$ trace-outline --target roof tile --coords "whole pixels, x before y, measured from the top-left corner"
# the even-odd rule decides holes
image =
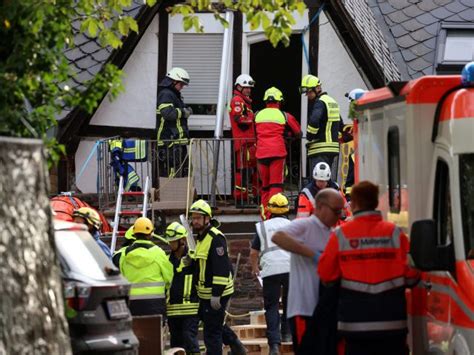
[[[458,13],[466,9],[466,6],[462,4],[458,1],[454,1],[444,7],[454,13]]]
[[[381,13],[385,15],[389,14],[395,11],[396,11],[396,9],[392,7],[389,3],[385,2],[383,3],[381,3],[379,8],[380,8]]]
[[[462,22],[463,22],[463,20],[459,15],[455,14],[453,15],[448,17],[444,19],[445,21]]]
[[[395,23],[399,23],[404,22],[410,19],[410,18],[406,16],[402,10],[398,10],[388,15],[388,18]]]
[[[412,37],[408,34],[397,39],[397,43],[399,47],[404,48],[409,48],[417,44],[417,42],[411,38]]]
[[[439,31],[439,22],[437,22],[430,25],[424,27],[425,30],[429,33],[433,35],[438,35]]]
[[[442,7],[438,7],[438,8],[432,11],[431,10],[431,14],[439,19],[444,19],[452,15],[452,12],[448,11],[446,8]]]
[[[423,46],[424,45],[429,48],[431,49],[435,49],[436,47],[436,42],[437,38],[436,37],[432,37],[432,38],[423,42]]]
[[[435,3],[440,6],[444,6],[448,5],[448,4],[453,2],[453,0],[434,0]]]
[[[388,1],[392,6],[393,8],[401,10],[402,9],[411,5],[411,3],[407,0],[388,0]]]
[[[406,62],[416,59],[418,56],[413,53],[410,49],[406,49],[401,51],[403,57]]]
[[[427,61],[422,57],[420,57],[408,63],[408,66],[417,71],[420,71],[433,65],[432,64],[432,63]]]
[[[424,25],[416,20],[417,19],[411,19],[411,20],[403,22],[401,25],[408,31],[410,32],[415,31],[423,27]]]
[[[435,1],[431,0],[422,0],[421,2],[417,4],[420,9],[424,11],[431,11],[439,7],[438,6],[438,5],[433,2]]]
[[[422,28],[412,33],[410,33],[410,34],[413,39],[418,42],[421,42],[433,37],[433,35],[429,33],[425,30]]]
[[[410,49],[414,55],[418,56],[417,57],[426,55],[426,54],[431,52],[433,49],[426,46],[422,43],[419,43],[410,48]]]
[[[422,15],[425,12],[418,7],[418,6],[414,4],[410,6],[405,8],[402,10],[404,14],[411,18]]]
[[[469,8],[459,13],[458,15],[463,19],[470,22],[474,22],[474,8]]]
[[[423,24],[425,25],[429,25],[433,23],[438,21],[438,19],[428,12],[424,12],[423,15],[417,17],[417,20]]]
[[[460,2],[464,5],[468,7],[472,7],[472,0],[460,0]]]
[[[409,32],[407,30],[400,25],[395,25],[397,26],[390,27],[390,31],[392,32],[393,36],[397,38],[401,36],[405,35]]]

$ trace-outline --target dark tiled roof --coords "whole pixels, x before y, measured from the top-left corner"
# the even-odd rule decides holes
[[[349,14],[353,20],[358,30],[364,38],[370,50],[383,72],[386,81],[393,81],[400,80],[400,74],[393,56],[390,52],[388,44],[376,20],[377,14],[372,12],[366,0],[343,0],[343,4]],[[401,21],[409,20],[410,18],[403,15],[403,13],[397,13],[397,10],[387,4],[381,4],[378,15],[384,14],[388,16],[391,15],[395,16],[394,20]],[[398,35],[403,37],[408,31],[400,25],[398,29]],[[408,2],[405,0],[397,0],[401,3]]]
[[[65,55],[76,75],[72,79],[72,80],[67,84],[73,88],[78,87],[81,91],[86,88],[84,84],[87,81],[91,79],[98,73],[109,58],[113,50],[111,47],[102,48],[99,44],[97,39],[93,39],[79,31],[80,27],[80,20],[75,20],[72,24],[74,35],[74,47],[71,48],[65,51]],[[134,0],[129,8],[123,12],[129,16],[136,17],[144,5],[142,1]]]
[[[362,1],[368,4],[388,44],[391,54],[395,60],[403,79],[416,78],[420,76],[434,73],[436,42],[441,22],[446,21],[474,22],[474,0],[368,0]],[[359,17],[361,12],[366,12],[359,7],[355,9]]]

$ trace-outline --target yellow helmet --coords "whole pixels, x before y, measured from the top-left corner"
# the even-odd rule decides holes
[[[190,213],[196,213],[211,217],[212,217],[212,210],[209,204],[205,201],[201,199],[192,204],[190,208]]]
[[[79,217],[83,218],[86,222],[87,224],[92,226],[96,229],[99,230],[101,226],[102,222],[101,224],[100,216],[97,211],[89,207],[81,207],[73,212],[73,217]]]
[[[266,102],[266,101],[270,101],[279,102],[283,101],[283,94],[279,89],[275,87],[268,88],[265,92],[263,100]]]
[[[184,238],[186,238],[188,233],[187,232],[186,228],[181,224],[177,222],[173,222],[167,227],[165,232],[166,240],[169,242],[175,241]]]
[[[302,94],[306,93],[310,90],[316,88],[316,87],[321,85],[321,83],[318,77],[308,74],[310,75],[305,75],[302,79],[300,88],[299,89],[300,93]]]
[[[151,220],[145,217],[141,217],[136,220],[134,224],[133,229],[134,234],[139,233],[147,235],[149,235],[153,232],[154,228],[153,224]]]
[[[272,214],[276,215],[280,215],[285,214],[289,212],[289,202],[286,196],[280,193],[273,195],[270,199],[268,203],[268,211]]]

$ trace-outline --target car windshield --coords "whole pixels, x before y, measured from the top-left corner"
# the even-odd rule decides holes
[[[107,257],[96,242],[88,232],[84,231],[72,231],[64,230],[62,231],[56,231],[55,236],[56,245],[60,256],[61,263],[63,270],[66,274],[72,272],[97,280],[107,280],[111,269],[117,269]]]
[[[460,180],[461,202],[462,218],[464,241],[466,254],[466,258],[470,259],[474,259],[474,154],[464,154],[460,156],[459,164],[460,168]]]

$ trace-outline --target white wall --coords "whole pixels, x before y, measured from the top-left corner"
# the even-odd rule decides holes
[[[112,102],[106,98],[101,104],[91,120],[91,125],[118,126],[140,128],[155,128],[155,121],[158,68],[158,14],[152,22],[146,31],[129,59],[123,69],[124,74],[123,83],[125,90]]]
[[[319,53],[318,76],[322,83],[323,92],[324,90],[339,103],[342,117],[345,121],[347,119],[349,104],[348,99],[343,95],[355,88],[368,89],[362,78],[341,42],[334,29],[323,12],[320,16],[320,36]]]
[[[91,138],[88,140],[82,140],[79,144],[75,157],[76,179],[76,185],[79,190],[84,193],[97,193],[97,174],[98,170],[97,163],[97,153],[95,149],[91,158],[85,167],[82,175],[81,175],[78,180],[78,176],[94,146],[96,141]]]

